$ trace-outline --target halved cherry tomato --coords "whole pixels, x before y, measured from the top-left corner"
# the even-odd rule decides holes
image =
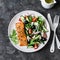
[[[37,49],[38,48],[38,44],[36,42],[34,45],[34,49]]]
[[[32,34],[32,29],[30,27],[28,30],[29,35],[30,34]]]
[[[45,38],[47,38],[47,35],[44,31],[43,36]]]
[[[33,19],[32,17],[32,22],[36,22],[37,20],[37,18],[35,16]]]
[[[19,20],[20,21],[22,21],[20,17]]]
[[[25,17],[25,19],[29,17],[25,15],[24,19]]]

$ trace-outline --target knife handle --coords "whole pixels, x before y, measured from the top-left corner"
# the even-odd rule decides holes
[[[56,40],[57,48],[60,49],[60,42],[56,34]]]
[[[54,34],[51,46],[50,48],[50,52],[53,53],[55,50],[55,40],[56,34],[55,33],[56,29],[54,32]]]

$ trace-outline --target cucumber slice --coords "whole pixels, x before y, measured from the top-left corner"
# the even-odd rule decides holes
[[[22,22],[24,22],[25,21],[24,16],[19,17],[21,18]]]
[[[27,48],[33,48],[33,46],[27,46]]]
[[[44,32],[48,32],[47,28],[44,26],[43,25],[43,30]]]

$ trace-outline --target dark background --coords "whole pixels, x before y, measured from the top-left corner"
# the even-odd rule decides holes
[[[7,32],[9,22],[10,22],[13,16],[20,12],[24,10],[33,10],[37,11],[41,13],[47,18],[47,14],[50,13],[52,17],[53,18],[56,14],[60,16],[60,0],[57,0],[57,4],[51,9],[47,10],[42,7],[40,1],[38,0],[0,0],[0,60],[60,60],[60,49],[59,51],[55,45],[56,49],[55,47],[55,52],[52,54],[51,55],[49,48],[50,50],[50,46],[52,41],[53,36],[53,32],[51,30],[51,34],[50,39],[46,46],[44,48],[37,52],[33,53],[24,53],[14,48],[10,42],[8,38],[8,34],[7,36],[8,30]],[[60,23],[57,29],[57,34],[59,39],[60,39]]]

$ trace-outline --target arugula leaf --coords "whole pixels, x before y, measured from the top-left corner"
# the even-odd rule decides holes
[[[31,40],[30,43],[30,44],[34,43],[39,42],[39,39],[40,35],[38,35],[38,36]]]
[[[41,41],[39,42],[44,44],[44,41],[43,40],[39,40]]]
[[[32,15],[28,16],[29,22],[32,22],[32,16],[30,16]]]
[[[27,24],[25,24],[26,29],[27,28],[31,28],[31,24],[29,23]]]

